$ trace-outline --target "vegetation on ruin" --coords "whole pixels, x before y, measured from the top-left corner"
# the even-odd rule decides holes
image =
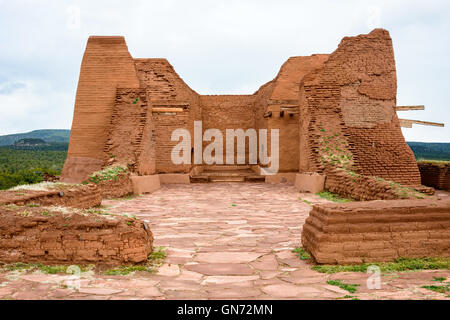
[[[103,181],[105,181],[118,180],[118,179],[120,175],[128,172],[128,168],[123,166],[115,165],[111,166],[109,166],[105,168],[104,169],[93,173],[89,176],[88,181],[97,184]]]
[[[110,275],[127,275],[134,272],[138,271],[142,271],[152,273],[156,272],[157,270],[162,264],[166,257],[166,253],[163,247],[155,247],[148,257],[146,264],[136,265],[120,266],[116,268],[106,270],[103,274]]]
[[[348,170],[352,170],[354,164],[353,160],[353,156],[348,150],[348,146],[346,140],[342,138],[339,133],[334,133],[336,134],[325,136],[321,136],[319,143],[320,163],[324,166],[327,164],[332,164],[334,167],[341,168]],[[319,130],[322,132],[325,132],[324,128]]]
[[[305,250],[301,247],[298,247],[292,250],[292,252],[297,254],[296,255],[302,260],[307,260],[311,258],[311,255]]]
[[[450,258],[446,257],[438,258],[401,258],[397,259],[393,262],[377,262],[365,263],[357,265],[317,265],[311,268],[317,272],[325,273],[354,272],[367,272],[367,268],[370,266],[378,266],[382,272],[399,272],[408,271],[431,270],[450,270]]]
[[[163,247],[155,247],[149,256],[147,262],[141,265],[136,265],[122,266],[102,272],[107,275],[127,275],[134,272],[141,271],[153,273],[161,266],[166,256],[165,251]],[[72,273],[73,265],[48,265],[36,263],[27,263],[17,262],[19,263],[4,264],[0,266],[0,271],[3,272],[11,271],[28,272],[33,272],[38,271],[47,274]],[[96,266],[91,264],[89,265],[75,265],[82,272],[94,271]]]
[[[356,292],[357,288],[356,287],[360,285],[358,284],[347,284],[342,282],[342,280],[329,280],[328,279],[327,284],[337,286],[340,288],[349,292],[352,293]]]
[[[343,198],[336,194],[328,191],[323,191],[316,194],[320,196],[320,197],[328,200],[333,202],[342,203],[353,201],[352,199],[344,198]]]

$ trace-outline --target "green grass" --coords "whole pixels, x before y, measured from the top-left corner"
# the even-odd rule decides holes
[[[440,282],[442,282],[446,280],[446,278],[444,277],[433,277],[433,281]]]
[[[155,247],[148,257],[147,263],[142,265],[120,266],[116,268],[106,270],[103,274],[110,275],[127,275],[134,272],[138,271],[142,271],[152,273],[156,272],[156,271],[163,262],[166,257],[165,251],[163,247]]]
[[[356,287],[360,285],[358,284],[346,284],[341,281],[343,280],[328,280],[327,283],[328,284],[336,286],[351,293],[352,293],[356,292],[357,288]]]
[[[292,252],[297,254],[298,257],[302,260],[307,260],[311,258],[310,254],[303,249],[304,248],[298,247],[294,249],[293,248]]]
[[[118,180],[119,176],[123,173],[124,173],[128,172],[128,168],[121,166],[109,166],[100,171],[95,172],[91,174],[88,180],[90,182],[97,184],[103,181],[105,181]]]
[[[435,292],[442,293],[450,292],[450,285],[444,285],[440,286],[436,285],[426,285],[421,287]]]
[[[336,298],[337,300],[346,299],[357,300],[361,300],[355,296],[347,295],[345,295],[345,296],[337,298]]]
[[[33,271],[37,270],[43,273],[48,274],[67,273],[67,269],[69,268],[69,265],[50,265],[38,264],[24,263],[18,262],[20,263],[7,264],[2,266],[2,270],[13,271]],[[78,266],[82,272],[89,271],[92,267],[91,265],[87,266]]]
[[[399,272],[406,271],[429,270],[436,270],[440,269],[445,270],[450,270],[450,258],[444,258],[401,258],[397,259],[393,262],[380,262],[366,263],[358,265],[317,265],[311,268],[319,272],[324,273],[353,272],[367,272],[367,267],[374,265],[380,267],[381,272]]]
[[[339,203],[343,203],[352,201],[352,199],[343,198],[336,194],[332,193],[328,191],[323,191],[316,194],[320,196],[320,197],[328,200],[331,201]]]

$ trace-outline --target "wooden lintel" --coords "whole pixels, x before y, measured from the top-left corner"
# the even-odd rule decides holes
[[[425,108],[425,106],[423,105],[416,105],[412,106],[396,106],[395,109],[397,111],[401,111],[418,110],[424,110]]]
[[[183,108],[179,108],[165,107],[153,107],[152,110],[152,112],[171,112],[169,113],[178,112],[183,112],[184,110]]]
[[[401,127],[412,128],[413,123],[414,124],[418,124],[422,125],[431,126],[444,127],[444,123],[439,123],[426,121],[407,119],[399,119],[399,120]]]

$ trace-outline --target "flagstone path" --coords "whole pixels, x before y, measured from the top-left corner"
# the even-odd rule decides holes
[[[433,277],[450,277],[448,270],[409,272],[381,275],[381,290],[368,289],[366,283],[369,275],[364,273],[341,273],[329,275],[313,271],[311,263],[300,259],[290,250],[301,245],[302,226],[311,208],[310,204],[328,202],[315,195],[297,193],[292,186],[251,183],[219,183],[211,184],[167,185],[152,194],[144,195],[128,200],[108,200],[103,203],[111,212],[131,214],[148,222],[155,238],[154,245],[164,247],[168,255],[157,274],[138,272],[125,276],[110,276],[88,272],[81,275],[79,290],[75,290],[66,282],[71,280],[70,275],[16,272],[0,273],[0,298],[7,299],[337,299],[349,295],[362,299],[448,299],[448,295],[420,288],[424,285],[437,285]],[[351,293],[338,287],[327,284],[327,280],[339,279],[346,283],[359,285],[355,293]]]

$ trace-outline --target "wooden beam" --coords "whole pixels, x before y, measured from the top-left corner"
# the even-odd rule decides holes
[[[413,123],[414,124],[418,124],[422,125],[431,126],[444,127],[444,123],[439,123],[426,121],[407,119],[401,119],[399,118],[400,125],[401,127],[412,128]]]
[[[169,113],[178,112],[183,112],[184,110],[183,108],[179,108],[163,107],[153,107],[152,110],[152,112],[171,112]]]
[[[397,111],[401,111],[418,110],[424,110],[425,108],[425,106],[423,105],[417,105],[413,106],[396,106],[395,109]]]

